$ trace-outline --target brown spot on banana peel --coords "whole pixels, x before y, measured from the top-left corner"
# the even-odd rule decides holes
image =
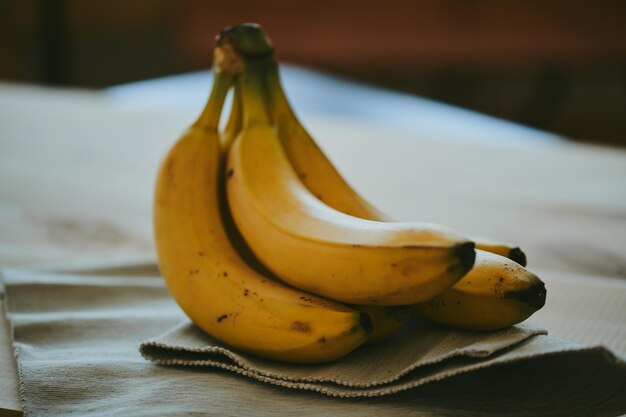
[[[228,169],[227,174],[227,178],[229,179],[233,177],[234,173],[234,169],[233,168],[229,168],[231,169]]]
[[[304,296],[300,296],[299,299],[309,304],[315,305],[318,306],[326,306],[327,304],[323,301],[315,298]]]
[[[229,316],[226,314],[222,314],[221,316],[217,317],[216,321],[219,323],[226,319]]]
[[[310,333],[311,331],[311,326],[309,322],[297,321],[295,321],[291,324],[290,329],[297,332],[306,333]]]

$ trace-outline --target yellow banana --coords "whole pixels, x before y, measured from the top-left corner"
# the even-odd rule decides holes
[[[451,288],[436,297],[433,301],[418,305],[414,310],[422,312],[420,316],[459,328],[483,330],[503,328],[523,321],[541,307],[545,299],[545,288],[543,282],[529,272],[518,266],[512,266],[510,261],[502,257],[509,258],[522,266],[526,266],[526,257],[519,247],[482,238],[472,238],[476,243],[476,263],[470,272]],[[323,199],[325,203],[338,210],[368,219],[386,221],[387,217],[358,195],[340,175],[299,122],[288,102],[279,82],[277,66],[272,66],[266,73],[271,106],[282,144],[294,168],[301,179],[313,193]],[[505,297],[494,291],[477,294],[468,294],[463,290],[468,282],[481,283],[485,289],[498,272],[503,278],[508,288],[529,286],[527,292],[514,292],[510,294],[535,294],[535,298],[524,301],[513,297]],[[375,332],[389,329],[389,335],[393,333],[393,323],[373,321]],[[445,303],[449,298],[455,298],[455,303]],[[370,317],[376,317],[370,312]]]
[[[525,253],[517,246],[507,243],[497,241],[486,238],[470,236],[470,239],[476,242],[476,249],[481,250],[502,256],[512,260],[522,266],[527,266],[527,259]]]
[[[468,329],[498,329],[522,322],[537,310],[542,307],[545,299],[545,288],[543,282],[529,272],[518,266],[526,266],[526,256],[519,247],[482,238],[472,238],[476,243],[476,261],[471,271],[457,283],[430,302],[418,305],[415,310],[420,312],[422,317],[453,326]],[[359,196],[340,175],[299,122],[288,103],[279,82],[277,68],[273,68],[267,72],[267,77],[271,100],[271,105],[285,151],[301,179],[314,194],[322,196],[327,204],[339,210],[369,219],[385,220],[387,218]],[[464,290],[468,282],[482,283],[485,290],[498,272],[502,276],[507,288],[528,286],[528,292],[513,292],[509,294],[535,295],[535,298],[524,300],[502,295],[494,291],[468,294]],[[508,258],[520,264],[515,266],[504,257]],[[445,303],[452,298],[456,301],[453,303]]]
[[[293,166],[303,182],[314,194],[336,209],[356,216],[374,220],[388,220],[388,218],[357,194],[340,175],[299,122],[289,104],[280,84],[277,64],[267,66],[266,81],[269,88],[270,108],[283,146]],[[464,307],[448,313],[448,322],[457,321],[457,327],[486,329],[504,327],[523,321],[537,309],[541,307],[542,301],[526,303],[526,308],[520,307],[518,300],[512,298],[503,300],[494,292],[487,295],[483,294],[482,301],[467,302]],[[402,307],[353,306],[354,308],[367,312],[372,319],[374,330],[368,344],[390,337],[408,318],[408,308]],[[517,279],[512,268],[508,265],[506,259],[484,261],[489,255],[478,250],[477,255],[480,260],[470,274],[471,278],[477,282],[484,281],[489,282],[493,274],[498,272],[507,277],[507,282]],[[527,263],[524,253],[517,247],[476,237],[477,248],[507,257],[523,266]],[[542,281],[535,279],[536,297],[540,300],[546,296]],[[491,313],[484,317],[483,322],[463,322],[485,310],[491,309]],[[445,298],[449,294],[457,294],[461,283],[466,283],[469,279],[464,278],[452,288],[439,297]],[[468,315],[464,309],[470,308],[476,302],[482,303],[483,307]],[[431,314],[446,314],[447,310],[439,306],[437,312]],[[515,272],[523,279],[531,273],[523,274],[519,269]],[[241,110],[238,105],[232,113],[240,116]],[[498,314],[498,309],[502,310],[502,315]]]
[[[392,221],[389,217],[377,209],[356,192],[340,174],[299,121],[288,101],[280,82],[278,66],[276,62],[267,65],[266,78],[270,108],[279,137],[286,153],[298,176],[308,189],[318,198],[337,210],[353,216],[376,221]],[[525,266],[526,262],[526,256],[519,247],[487,239],[469,237],[476,244],[476,248],[505,256]]]
[[[239,94],[237,92],[238,88],[235,84],[233,87],[233,99],[229,116],[226,126],[220,136],[221,152],[219,176],[219,189],[220,195],[226,196],[226,187],[224,167],[226,162],[226,157],[234,139],[241,130],[242,120],[240,108],[241,107]],[[234,223],[228,206],[228,202],[226,198],[221,198],[220,203],[223,224],[232,245],[243,260],[256,271],[262,274],[273,278],[270,271],[255,257]]]
[[[436,297],[432,303],[437,309],[430,307],[431,303],[420,304],[414,311],[422,311],[421,316],[442,323],[466,329],[495,329],[509,326],[523,321],[542,306],[545,295],[544,284],[536,277],[522,268],[513,266],[511,262],[496,255],[508,258],[522,266],[526,266],[526,257],[519,247],[482,238],[472,238],[476,243],[476,263],[470,272],[451,288]],[[322,196],[325,203],[341,211],[368,219],[385,221],[389,219],[357,194],[336,170],[298,120],[289,104],[280,84],[277,66],[271,66],[266,74],[271,107],[283,146],[294,168],[308,188],[317,196]],[[534,285],[533,289],[521,294],[531,294],[536,290],[536,298],[527,302],[511,297],[503,297],[495,292],[483,292],[479,297],[475,294],[469,295],[459,289],[464,287],[468,281],[477,283],[484,281],[484,287],[493,280],[493,275],[499,273],[504,277],[507,286],[512,289],[517,281],[518,286]],[[445,302],[448,298],[460,298],[459,294],[463,294],[464,301],[459,305]],[[391,326],[379,323],[377,327],[384,329]],[[376,321],[372,320],[376,329]]]
[[[545,304],[546,292],[544,283],[536,276],[515,262],[501,256],[483,251],[477,250],[476,263],[470,272],[447,291],[426,302],[414,305],[413,310],[418,316],[431,321],[461,329],[476,330],[494,330],[504,328],[524,321]]]
[[[429,299],[449,287],[471,268],[474,256],[473,243],[437,225],[416,223],[385,223],[366,220],[347,215],[328,206],[316,198],[299,180],[284,152],[280,141],[270,122],[265,106],[264,78],[265,60],[246,62],[246,70],[238,76],[244,108],[244,127],[231,148],[227,170],[227,186],[229,205],[236,225],[257,257],[266,267],[283,280],[301,289],[349,303],[389,305],[410,304]]]
[[[186,131],[170,151],[162,164],[158,174],[154,203],[154,229],[159,266],[171,294],[192,321],[207,333],[233,347],[262,357],[288,362],[309,363],[323,362],[340,358],[365,342],[371,333],[371,323],[368,316],[339,303],[294,289],[260,274],[247,265],[232,246],[223,224],[224,196],[220,191],[220,137],[216,129],[224,97],[229,86],[229,77],[218,73],[215,77],[213,90],[206,108],[196,123]]]
[[[378,343],[387,339],[403,326],[407,322],[411,315],[411,306],[365,306],[353,305],[352,308],[365,313],[370,317],[372,324],[372,332],[366,344]],[[236,85],[234,88],[233,99],[228,121],[226,126],[222,135],[222,146],[224,153],[226,153],[237,135],[241,130],[242,123],[241,96]],[[228,234],[241,257],[254,268],[269,276],[271,273],[256,259],[232,222],[229,210],[225,210],[224,216]]]

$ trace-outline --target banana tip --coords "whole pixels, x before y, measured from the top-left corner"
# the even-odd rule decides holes
[[[367,313],[363,312],[361,312],[358,319],[359,323],[359,327],[368,335],[371,335],[373,331],[373,326],[372,321],[370,317]]]
[[[466,270],[470,270],[474,264],[476,255],[475,250],[475,243],[470,241],[471,242],[465,242],[460,244],[455,247],[455,254],[459,259],[461,264]]]
[[[509,258],[522,266],[526,266],[527,262],[527,259],[525,253],[518,247],[514,247],[516,248],[511,249],[509,254]]]
[[[533,285],[525,290],[508,293],[505,297],[516,299],[526,304],[534,309],[535,311],[541,309],[545,304],[547,292],[543,281],[537,279],[537,282]]]

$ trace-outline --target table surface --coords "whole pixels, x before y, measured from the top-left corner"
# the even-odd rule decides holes
[[[396,218],[404,220],[426,220],[449,225],[460,232],[516,242],[526,250],[531,270],[546,271],[555,286],[567,286],[567,278],[576,275],[571,288],[623,288],[626,268],[626,155],[624,151],[572,144],[543,133],[494,121],[497,128],[478,115],[419,100],[412,104],[422,120],[435,119],[443,122],[412,125],[392,124],[385,127],[380,114],[370,123],[361,116],[337,115],[304,106],[303,119],[320,144],[351,183],[371,201]],[[167,106],[148,106],[141,88],[106,92],[75,91],[0,84],[0,265],[54,264],[80,259],[129,259],[153,255],[150,210],[153,181],[158,163],[175,138],[199,111],[180,105],[175,112]],[[9,346],[8,328],[4,317],[0,322],[0,412],[16,414],[20,408],[15,365]],[[548,310],[536,319],[558,337],[560,315]],[[626,348],[615,341],[619,327],[610,327],[598,340],[626,353]],[[560,335],[586,342],[589,335],[571,335],[563,328]],[[524,134],[533,146],[522,146]],[[507,132],[512,137],[514,146],[507,145]],[[484,141],[470,139],[484,135]]]

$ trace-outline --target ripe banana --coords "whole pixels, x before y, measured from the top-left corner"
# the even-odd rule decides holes
[[[339,303],[297,290],[261,275],[247,265],[232,246],[223,224],[224,196],[220,191],[220,137],[216,129],[224,97],[230,85],[229,76],[219,73],[215,76],[213,90],[206,108],[196,123],[187,130],[169,152],[158,173],[154,203],[154,230],[160,270],[173,297],[196,325],[219,340],[238,349],[263,357],[287,362],[310,363],[329,361],[342,357],[365,342],[371,333],[371,323],[368,316]]]
[[[407,322],[411,315],[411,306],[369,306],[351,305],[353,309],[366,313],[370,317],[372,324],[372,332],[366,344],[379,343],[389,338]],[[234,90],[232,103],[228,121],[222,134],[222,143],[223,153],[227,153],[235,138],[241,130],[242,122],[241,97],[238,86],[234,86]],[[232,222],[228,207],[223,213],[225,226],[228,234],[239,255],[250,265],[255,269],[268,276],[272,274],[258,261],[249,248]],[[222,180],[221,185],[226,185]]]
[[[482,238],[474,238],[476,245],[476,261],[471,271],[457,283],[430,302],[419,304],[414,310],[421,312],[420,316],[441,323],[466,329],[487,330],[498,329],[522,322],[544,305],[546,293],[543,282],[520,266],[526,266],[526,256],[519,247]],[[266,74],[271,105],[283,146],[300,178],[315,195],[324,196],[324,202],[338,210],[353,214],[363,218],[384,220],[386,217],[359,196],[340,175],[299,122],[289,104],[279,82],[277,67],[273,67]],[[503,277],[505,284],[500,284],[499,289],[529,286],[527,292],[512,292],[506,297],[496,291],[487,291],[495,273]],[[475,294],[469,295],[464,290],[472,281],[477,289],[481,285],[485,290],[478,298]],[[529,296],[528,300],[513,297],[520,294]],[[450,298],[454,298],[454,303],[445,303]],[[506,257],[520,264],[515,266]]]
[[[515,262],[501,256],[483,251],[477,250],[476,262],[471,271],[451,288],[427,302],[417,304],[412,308],[418,316],[431,321],[457,328],[472,330],[494,330],[504,328],[524,321],[545,304],[546,292],[544,283],[536,276]]]
[[[357,304],[399,305],[420,302],[431,298],[452,285],[472,267],[474,256],[473,243],[437,225],[412,223],[386,223],[366,220],[347,215],[328,206],[315,197],[303,184],[294,171],[271,124],[265,107],[266,97],[264,82],[265,61],[246,61],[246,69],[237,78],[243,99],[244,117],[243,129],[231,147],[227,170],[227,191],[230,208],[237,227],[257,257],[277,276],[296,287],[341,301]]]
[[[299,122],[288,102],[280,84],[277,64],[268,64],[266,71],[266,80],[269,90],[271,112],[283,146],[293,166],[306,186],[317,196],[332,207],[346,213],[372,220],[384,220],[388,218],[377,210],[355,192],[336,170]],[[542,306],[545,299],[545,289],[542,282],[535,277],[534,288],[526,293],[536,292],[535,302],[526,303],[526,308],[520,308],[519,301],[513,298],[501,300],[495,291],[484,296],[481,302],[486,310],[491,309],[491,313],[482,321],[466,322],[472,314],[467,315],[460,307],[454,312],[440,306],[432,316],[448,314],[448,323],[456,322],[456,327],[487,329],[505,327],[522,321]],[[477,250],[477,255],[480,260],[470,274],[471,280],[465,277],[453,287],[456,291],[448,290],[439,297],[445,299],[447,295],[453,294],[468,281],[489,282],[498,271],[507,278],[508,288],[515,287],[513,280],[518,279],[524,281],[526,276],[533,276],[521,267],[514,273],[507,260],[502,258],[486,262],[484,258],[489,258],[489,254]],[[399,329],[408,320],[409,312],[407,306],[394,307],[366,306],[352,306],[369,314],[375,330],[367,343],[374,343],[389,337]],[[478,248],[508,257],[523,266],[527,263],[524,253],[517,247],[476,237]],[[241,100],[237,100],[238,105],[233,107],[230,120],[241,120]],[[472,302],[468,302],[465,308],[471,308]],[[231,142],[235,135],[230,135]]]
[[[283,147],[293,167],[300,179],[311,192],[315,196],[337,210],[356,217],[377,221],[392,221],[389,217],[373,206],[354,190],[336,169],[299,121],[288,101],[280,82],[278,66],[275,61],[267,66],[266,79],[270,109]],[[526,257],[523,251],[518,247],[486,239],[469,237],[476,243],[476,248],[505,256],[525,266],[526,262]]]
[[[450,289],[437,296],[432,303],[421,304],[413,310],[424,312],[420,316],[445,324],[466,329],[486,330],[506,327],[523,321],[537,310],[542,307],[545,299],[545,288],[543,282],[529,272],[520,267],[526,265],[526,257],[519,247],[482,238],[472,238],[476,243],[476,261],[471,271]],[[337,171],[316,144],[298,120],[287,100],[278,78],[279,74],[277,66],[273,64],[266,73],[271,108],[283,147],[300,178],[312,192],[330,206],[340,211],[368,219],[384,221],[388,218],[356,193]],[[479,299],[475,296],[466,295],[463,291],[468,282],[481,283],[475,285],[477,289],[480,284],[487,289],[494,275],[499,273],[504,278],[507,288],[530,286],[527,292],[510,294],[534,294],[534,298],[523,301],[512,296],[503,298],[501,294],[494,291],[481,294]],[[389,329],[389,335],[394,332],[388,323],[378,323],[378,328]],[[444,302],[450,298],[455,298],[455,304]],[[519,264],[515,267],[507,258]],[[376,334],[376,320],[373,320]],[[376,316],[370,313],[370,317]]]
[[[527,259],[525,253],[517,246],[510,244],[493,240],[491,239],[471,236],[470,239],[476,241],[476,249],[499,255],[507,258],[517,263],[522,266],[527,266]]]
[[[432,303],[437,309],[429,308],[431,303],[420,304],[413,310],[422,312],[421,317],[460,328],[482,330],[503,328],[523,321],[537,310],[542,307],[545,299],[545,288],[543,282],[520,266],[526,266],[525,253],[515,246],[482,238],[472,238],[476,243],[476,261],[471,271],[451,288],[436,297]],[[288,102],[280,83],[277,65],[272,65],[266,73],[271,108],[283,147],[300,178],[313,193],[323,199],[326,204],[340,211],[368,219],[384,221],[388,218],[356,193],[337,171],[319,148],[299,121]],[[463,295],[467,301],[457,300],[468,281],[487,288],[494,275],[499,273],[508,288],[530,286],[526,294],[536,296],[524,302],[511,296],[505,297],[495,291],[482,293],[479,300],[476,296]],[[455,297],[455,303],[446,303],[444,300]],[[506,257],[520,265],[515,266]],[[391,326],[378,324],[384,329]],[[501,283],[500,290],[505,287]],[[473,308],[477,308],[472,312],[468,312]],[[457,306],[456,301],[462,302]]]

